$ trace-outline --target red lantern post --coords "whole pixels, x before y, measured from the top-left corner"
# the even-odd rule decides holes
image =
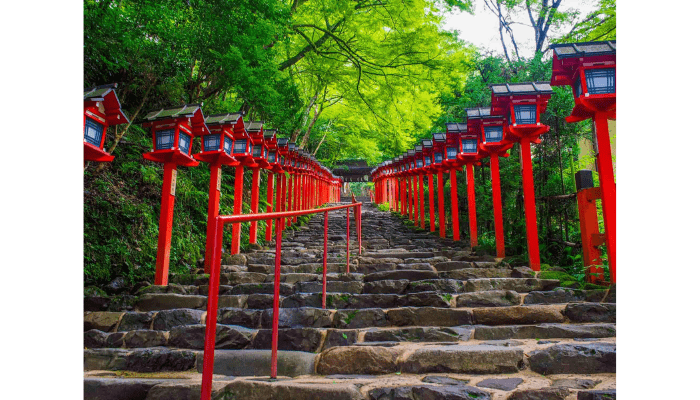
[[[200,153],[193,155],[196,160],[210,163],[210,175],[207,226],[207,231],[204,268],[206,273],[210,273],[213,264],[214,238],[216,227],[216,218],[219,214],[222,171],[222,165],[237,167],[240,163],[233,155],[234,132],[240,133],[245,129],[241,114],[237,113],[231,114],[227,113],[207,116],[205,122],[210,130],[210,134],[201,136],[202,144]]]
[[[164,163],[164,173],[160,215],[155,284],[163,286],[167,285],[169,264],[173,214],[175,195],[177,166],[197,166],[198,162],[191,156],[192,139],[193,135],[199,136],[210,133],[204,121],[204,117],[198,104],[194,104],[164,109],[155,110],[147,113],[143,127],[149,128],[152,134],[153,146],[153,151],[142,155],[147,160]]]
[[[260,169],[269,169],[270,165],[267,160],[267,155],[268,151],[263,128],[264,122],[260,121],[246,123],[246,129],[252,141],[252,159],[256,166],[251,166],[252,170],[251,197],[251,205],[250,203],[251,214],[257,214],[259,205],[259,193]],[[253,244],[257,243],[257,221],[251,221],[249,231],[249,243]],[[273,129],[272,134],[274,135],[276,131]]]
[[[607,247],[611,281],[616,283],[616,189],[608,124],[609,119],[616,120],[616,41],[590,42],[550,45],[554,52],[551,86],[571,86],[574,94],[575,105],[570,116],[565,119],[571,123],[593,118],[594,122],[597,148],[597,166],[599,174],[605,229],[605,239]]]
[[[252,154],[252,141],[245,127],[242,130],[234,131],[234,139],[232,155],[241,163],[236,166],[235,172],[234,189],[234,196],[233,215],[240,215],[242,212],[242,202],[244,186],[244,170],[245,166],[252,167],[258,166],[253,159]],[[233,223],[232,230],[231,254],[238,254],[240,251],[240,223]]]
[[[115,158],[104,150],[107,127],[130,122],[121,109],[120,103],[116,95],[115,90],[118,84],[109,84],[86,89],[84,91],[84,161],[106,162],[110,162]]]
[[[445,167],[443,163],[444,161],[444,154],[446,142],[446,133],[433,133],[433,160],[432,165],[437,173],[438,199],[439,233],[441,238],[445,238],[446,236],[445,216],[444,207],[444,197],[443,174]]]
[[[457,186],[456,171],[461,168],[461,162],[458,158],[460,147],[460,133],[467,130],[467,125],[460,123],[446,123],[446,144],[444,158],[444,164],[448,167],[450,172],[451,198],[451,211],[452,217],[453,241],[459,241],[460,237],[459,224],[458,190]]]
[[[526,219],[528,252],[530,268],[536,271],[540,271],[539,243],[537,229],[535,197],[532,168],[532,158],[530,148],[530,142],[540,143],[539,136],[549,131],[549,126],[542,124],[540,120],[540,114],[545,112],[549,98],[553,92],[548,82],[530,82],[528,83],[520,83],[491,85],[492,94],[491,115],[501,115],[509,117],[509,124],[505,135],[507,140],[520,143],[525,214]],[[487,143],[489,139],[489,134],[485,133]]]
[[[473,118],[473,111],[476,110],[477,114],[479,109],[465,109],[467,116],[466,130],[460,127],[459,132],[459,145],[460,151],[458,155],[459,162],[466,166],[469,218],[470,240],[470,245],[472,248],[478,246],[478,240],[475,197],[474,165],[480,165],[480,160],[486,156],[486,153],[478,146],[483,140],[480,121]],[[499,252],[498,249],[504,249],[502,239],[499,246],[497,240],[497,254],[503,253],[503,251]],[[488,111],[488,107],[484,110]]]
[[[431,232],[435,231],[434,199],[434,186],[433,175],[437,170],[432,166],[433,154],[433,141],[430,139],[422,139],[423,157],[423,170],[427,173],[428,181],[428,192],[429,214],[429,223]]]

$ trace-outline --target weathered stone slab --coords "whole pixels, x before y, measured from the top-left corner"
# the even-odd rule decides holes
[[[474,268],[474,264],[469,261],[445,261],[447,262],[442,262],[434,264],[435,269],[440,272],[458,270],[466,268]]]
[[[358,281],[342,282],[344,281],[327,281],[326,288],[327,292],[348,293],[358,294],[363,292],[363,283]],[[296,284],[296,291],[306,293],[318,293],[322,292],[322,282],[301,282]]]
[[[616,372],[616,348],[615,344],[605,343],[588,343],[584,344],[558,344],[543,350],[537,350],[529,353],[530,368],[535,372],[547,375],[554,374],[586,374]]]
[[[327,375],[330,374],[383,374],[396,372],[398,369],[397,361],[401,351],[394,348],[388,347],[352,346],[334,347],[328,350],[324,350],[320,355],[317,370],[319,374]]]
[[[616,399],[616,390],[593,390],[591,391],[579,391],[577,394],[577,400],[612,400]]]
[[[397,280],[381,280],[369,282],[365,283],[363,289],[363,293],[368,294],[401,294],[405,292],[408,286],[410,281],[406,279],[401,279]]]
[[[559,285],[559,281],[550,279],[520,278],[482,278],[478,279],[472,279],[464,283],[464,292],[471,292],[493,290],[512,290],[520,293],[524,293],[534,291],[545,291],[553,289]]]
[[[213,397],[214,400],[238,399],[255,400],[298,400],[302,399],[307,400],[360,400],[365,398],[354,384],[350,383],[338,383],[331,385],[323,385],[307,383],[286,382],[286,381],[272,383],[258,380],[239,380],[229,384],[220,391],[218,395]]]
[[[299,282],[315,282],[319,280],[319,275],[312,273],[289,273],[287,274],[281,274],[280,279],[281,282],[292,284],[295,284]],[[274,274],[268,274],[265,280],[267,282],[274,282]]]
[[[572,321],[577,322],[616,322],[616,305],[608,303],[580,303],[576,304],[567,304],[563,314]]]
[[[124,313],[120,312],[113,312],[99,311],[97,312],[91,312],[84,315],[84,331],[95,329],[107,332],[115,332],[120,319]]]
[[[416,373],[446,372],[459,373],[510,373],[517,372],[523,365],[523,351],[520,349],[478,345],[474,346],[454,345],[456,346],[428,346],[420,348],[406,358],[400,365],[401,372]]]
[[[370,308],[368,309],[338,310],[335,314],[333,322],[334,327],[345,329],[352,328],[381,327],[389,325],[386,314],[381,308]]]
[[[216,350],[214,362],[214,374],[233,376],[269,376],[271,363],[271,354],[270,350]],[[301,375],[309,375],[314,373],[314,366],[316,355],[311,353],[292,351],[282,351],[278,351],[278,375],[293,377]],[[201,353],[197,356],[197,368],[198,372],[202,372],[203,359]]]
[[[230,325],[236,325],[256,329],[261,327],[261,321],[263,310],[246,309],[238,308],[219,308],[218,311],[217,322],[221,324]]]
[[[117,330],[120,331],[126,331],[139,330],[150,329],[154,317],[157,312],[148,312],[144,313],[140,312],[126,312],[122,317]]]
[[[84,347],[89,348],[99,348],[106,347],[106,341],[109,334],[100,330],[96,329],[92,329],[84,332]]]
[[[329,327],[333,326],[333,322],[332,311],[327,309],[308,307],[300,308],[280,308],[279,313],[279,328],[291,328],[314,327]],[[268,329],[272,329],[272,309],[267,309],[263,311],[262,320],[262,327]]]
[[[541,324],[537,325],[518,325],[496,326],[475,326],[474,338],[478,340],[530,339],[569,338],[593,338],[614,337],[616,334],[616,328],[614,324],[588,324],[584,325],[564,324]]]
[[[397,305],[401,306],[424,307],[439,307],[448,308],[451,306],[451,302],[454,296],[449,293],[444,293],[431,292],[425,291],[427,292],[410,293],[399,298]]]
[[[206,307],[206,297],[197,295],[189,295],[167,294],[146,294],[139,297],[136,303],[136,311],[152,311],[178,309],[182,308],[197,309],[202,309]]]
[[[464,280],[484,278],[511,278],[512,270],[504,268],[462,268],[443,272],[439,272],[439,277],[447,279]]]
[[[473,322],[473,315],[471,310],[465,309],[433,308],[435,307],[407,307],[398,309],[391,309],[387,311],[387,316],[391,325],[396,326],[445,326],[449,327],[463,325],[471,325]]]
[[[168,342],[168,335],[166,331],[144,330],[137,330],[135,331],[130,331],[125,334],[123,340],[125,347],[130,348],[138,348],[155,347],[166,346]]]
[[[155,330],[168,331],[177,326],[188,325],[195,325],[203,323],[203,316],[205,312],[201,310],[183,309],[175,309],[173,310],[166,310],[158,312],[154,317],[153,328]]]
[[[496,389],[506,391],[511,391],[517,388],[524,380],[520,378],[515,378],[495,379],[491,379],[486,379],[482,381],[477,384],[478,387],[482,387]]]
[[[242,283],[232,287],[226,294],[230,295],[247,294],[274,294],[274,283]],[[295,285],[287,283],[280,283],[280,294],[284,296],[293,294],[296,290]]]
[[[358,294],[354,295],[350,295],[344,308],[351,309],[378,308],[389,308],[398,306],[400,297],[399,295],[391,294]],[[337,303],[334,308],[341,308]]]
[[[219,297],[218,304],[218,308],[242,308],[246,305],[249,295],[223,295]]]
[[[457,307],[502,307],[518,305],[520,304],[520,296],[517,292],[510,290],[492,290],[488,291],[481,291],[461,294],[457,296],[456,303]]]
[[[364,338],[365,342],[380,342],[387,341],[410,342],[456,342],[460,340],[469,340],[470,330],[457,328],[437,327],[412,327],[410,328],[402,328],[376,329],[367,331]]]
[[[474,320],[476,324],[489,325],[532,324],[545,323],[563,323],[565,319],[561,312],[561,308],[557,306],[532,305],[534,306],[491,307],[489,308],[473,308]]]
[[[217,324],[215,347],[219,349],[241,349],[249,345],[256,331],[238,326]],[[178,326],[173,328],[170,332],[169,345],[175,347],[182,348],[203,350],[205,342],[205,331],[206,325],[190,325],[188,326]]]
[[[542,389],[532,389],[522,390],[512,393],[506,400],[565,400],[569,394],[568,389],[558,388],[546,388]]]
[[[566,378],[562,379],[553,380],[552,387],[558,387],[572,389],[590,389],[594,387],[602,381],[600,380],[585,379],[573,378]]]
[[[408,290],[410,292],[438,291],[446,293],[457,293],[462,292],[464,284],[460,281],[451,279],[432,279],[428,280],[410,282]]]
[[[250,272],[242,272],[222,273],[220,276],[220,284],[233,286],[234,285],[249,283],[260,283],[265,282],[266,278],[266,274],[249,271]]]
[[[471,386],[461,385],[443,386],[422,385],[418,386],[409,386],[397,387],[377,388],[370,390],[368,393],[370,400],[412,400],[416,399],[425,400],[441,400],[445,399],[454,400],[491,400],[491,394]]]
[[[274,295],[270,294],[249,294],[246,300],[246,304],[247,308],[254,309],[263,309],[272,308],[274,300]]]
[[[377,272],[365,275],[364,280],[366,282],[370,282],[384,280],[396,280],[405,279],[410,281],[414,281],[430,279],[437,279],[438,277],[437,273],[433,271],[419,270],[397,270],[393,271],[387,271]]]
[[[359,332],[355,329],[328,329],[326,332],[326,339],[324,345],[323,350],[329,349],[333,347],[340,346],[349,346],[355,344],[357,340]]]
[[[281,350],[285,350],[311,352],[317,351],[321,346],[323,342],[323,332],[315,328],[287,328],[279,330],[278,347]],[[252,342],[252,348],[257,349],[270,349],[272,341],[272,329],[260,329]]]
[[[108,378],[91,378],[84,378],[84,400],[122,400],[126,399],[133,400],[145,400],[150,389],[157,385],[170,381],[166,379],[144,379],[124,378],[120,379]]]

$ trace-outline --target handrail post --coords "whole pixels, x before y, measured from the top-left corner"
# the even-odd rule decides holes
[[[349,239],[350,230],[349,223],[349,208],[346,208],[346,272],[350,274],[349,259],[350,250]]]
[[[358,211],[357,215],[359,220],[357,227],[358,233],[357,231],[358,239],[358,252],[360,256],[362,253],[362,205],[358,203],[357,207]]]
[[[277,352],[278,344],[279,322],[279,298],[281,274],[281,264],[282,220],[281,218],[276,218],[276,246],[275,269],[273,304],[272,338],[271,371],[271,378],[275,379],[277,376]]]
[[[214,262],[212,266],[209,281],[207,307],[205,335],[205,342],[203,360],[203,367],[201,391],[201,400],[211,400],[211,392],[213,375],[216,335],[216,327],[218,312],[219,281],[220,277],[221,256],[223,233],[223,222],[221,218],[217,216],[214,240],[214,251],[213,258]]]
[[[327,282],[327,255],[328,233],[328,217],[329,219],[328,210],[324,214],[324,238],[323,261],[323,266],[322,299],[322,308],[326,310],[326,304]]]

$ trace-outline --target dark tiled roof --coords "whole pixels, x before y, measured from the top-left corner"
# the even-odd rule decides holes
[[[116,88],[118,84],[114,83],[112,84],[108,84],[94,87],[86,89],[84,89],[84,100],[89,99],[96,99],[103,98],[103,96]]]
[[[419,144],[414,147],[414,149],[416,153],[418,152],[422,152],[423,148],[423,146]]]
[[[249,121],[245,126],[246,131],[260,131],[260,130],[263,126],[264,122],[262,121]]]
[[[432,146],[433,144],[431,139],[422,139],[422,146],[425,148],[432,148]]]
[[[552,94],[553,90],[548,82],[524,82],[526,83],[496,84],[489,85],[493,94],[497,96],[510,95],[519,95],[542,94]]]
[[[266,129],[264,130],[263,131],[264,136],[266,139],[270,139],[272,138],[276,135],[277,131],[277,129]]]
[[[446,128],[448,132],[465,132],[469,129],[466,123],[446,123]]]
[[[411,149],[407,151],[407,155],[410,157],[414,156],[415,154],[415,150]]]
[[[611,41],[588,42],[574,43],[551,44],[550,47],[559,59],[563,58],[580,57],[602,55],[612,55],[616,54],[616,41]]]
[[[148,112],[145,118],[146,120],[151,121],[158,119],[170,118],[185,117],[192,117],[196,111],[200,108],[201,104],[192,104],[188,105],[180,106],[155,110]]]
[[[225,113],[221,114],[209,115],[205,117],[205,123],[209,125],[216,125],[233,124],[243,117],[241,113]]]
[[[489,117],[490,115],[490,107],[478,107],[474,108],[466,108],[465,111],[467,113],[467,117],[468,119],[477,118]]]
[[[277,142],[278,146],[286,146],[288,144],[289,140],[288,138],[277,138]]]
[[[435,144],[436,140],[438,142],[444,142],[446,139],[446,134],[444,133],[433,133],[433,141]]]

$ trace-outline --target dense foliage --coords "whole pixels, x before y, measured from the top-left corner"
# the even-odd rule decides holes
[[[150,150],[150,139],[138,124],[149,109],[186,103],[201,103],[205,113],[245,111],[249,120],[264,120],[267,126],[277,127],[328,166],[346,158],[360,158],[373,164],[395,156],[436,130],[444,130],[444,122],[462,120],[463,108],[489,104],[488,83],[549,80],[550,62],[538,52],[532,58],[486,55],[440,27],[446,10],[472,11],[472,0],[162,0],[84,0],[84,87],[118,82],[117,93],[132,124],[109,129],[106,146],[116,159],[107,165],[85,165],[84,228],[85,282],[102,284],[120,275],[131,281],[152,277],[156,250],[162,167],[142,159],[141,154]],[[577,169],[578,138],[591,134],[588,124],[569,125],[564,122],[573,102],[569,91],[557,89],[544,119],[553,129],[534,150],[537,197],[573,192],[571,168]],[[179,168],[170,270],[176,273],[195,268],[204,248],[209,167],[202,163],[196,168]],[[576,248],[556,242],[577,242],[578,228],[573,202],[541,202],[538,207],[544,262],[567,264],[578,254]],[[525,246],[518,159],[515,147],[510,158],[500,161],[507,244],[512,254],[523,254]],[[601,0],[597,12],[579,17],[573,12],[556,18],[576,22],[568,34],[550,40],[615,39],[615,1]],[[477,168],[477,209],[483,244],[492,242],[492,220],[488,166]],[[224,168],[221,202],[222,213],[231,213],[233,202],[233,169]],[[466,191],[462,177],[460,187],[462,228],[466,228]],[[250,205],[250,170],[245,175],[244,213]],[[264,207],[266,173],[262,173],[260,207]],[[528,2],[504,2],[510,7],[524,7]],[[244,225],[242,243],[247,243],[247,230]],[[230,243],[230,231],[226,232],[225,243]]]

